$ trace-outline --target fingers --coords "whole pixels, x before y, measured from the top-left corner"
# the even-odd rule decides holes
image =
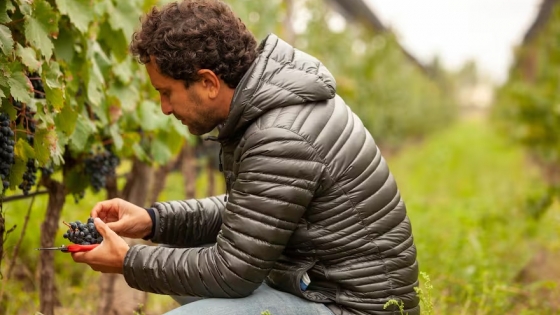
[[[99,217],[101,219],[105,222],[109,222],[118,221],[119,217],[119,199],[115,198],[110,200],[99,202],[94,206],[90,213],[91,217],[95,218]]]
[[[84,261],[85,252],[72,252],[74,253],[70,253],[74,261],[79,263],[83,263],[85,260]]]
[[[95,226],[100,235],[104,237],[102,238],[114,237],[112,236],[117,236],[115,232],[111,230],[111,228],[107,226],[108,225],[99,218],[95,218],[94,221]]]
[[[106,223],[106,226],[111,230],[118,234],[119,233],[124,231],[125,229],[125,223],[122,221],[114,221],[116,222],[112,222]]]

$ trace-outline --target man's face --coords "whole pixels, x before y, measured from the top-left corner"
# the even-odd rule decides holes
[[[186,88],[183,81],[166,76],[159,72],[156,62],[152,58],[152,61],[146,63],[146,68],[153,86],[160,94],[162,112],[166,115],[172,115],[189,128],[189,132],[194,135],[201,135],[209,132],[217,126],[221,122],[214,109],[215,104],[205,96],[205,88],[198,81]]]

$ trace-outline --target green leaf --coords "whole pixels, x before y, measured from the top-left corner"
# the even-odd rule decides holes
[[[155,162],[156,162],[161,165],[165,164],[172,157],[172,153],[169,149],[164,141],[163,141],[158,137],[154,139],[153,138],[151,145],[150,151],[151,155]]]
[[[150,161],[150,159],[146,152],[143,148],[140,143],[135,143],[133,146],[133,150],[137,158],[141,160],[141,161],[148,162]]]
[[[119,155],[123,157],[130,157],[134,155],[135,153],[134,146],[130,144],[136,144],[140,142],[141,141],[141,137],[139,133],[137,132],[127,132],[122,135],[124,143],[126,143],[119,152]]]
[[[13,97],[17,100],[24,103],[29,103],[31,100],[31,89],[26,76],[21,72],[14,72],[8,79],[8,84],[10,87],[10,92]]]
[[[78,117],[78,113],[74,111],[70,103],[71,102],[67,102],[65,106],[63,107],[61,112],[55,117],[56,126],[63,132],[67,135],[72,135],[76,126],[77,121]]]
[[[50,156],[51,156],[49,148],[49,143],[47,143],[48,130],[44,129],[36,130],[34,144],[35,153],[35,157],[39,162],[39,163],[43,165],[50,161]]]
[[[12,105],[10,100],[6,98],[4,99],[2,99],[1,108],[2,111],[6,113],[11,117],[9,118],[13,120],[15,119],[17,115],[17,111],[16,110]]]
[[[159,106],[154,102],[147,100],[140,104],[138,113],[139,119],[139,123],[145,131],[151,131],[159,129],[163,129],[169,122],[168,117],[164,116],[159,109]]]
[[[56,0],[57,7],[60,12],[68,16],[70,20],[76,27],[81,33],[85,33],[88,29],[89,24],[94,20],[94,16],[91,12],[91,0]]]
[[[85,116],[79,115],[77,119],[75,129],[73,133],[70,138],[70,142],[72,149],[79,152],[84,150],[90,136],[94,133],[96,129],[93,123]]]
[[[23,175],[25,172],[27,168],[26,163],[27,162],[19,158],[15,158],[15,163],[12,167],[10,174],[10,178],[9,180],[10,184],[10,188],[14,190],[23,180]]]
[[[12,34],[10,30],[7,26],[1,25],[0,26],[0,47],[2,51],[3,51],[5,55],[9,55],[12,53],[13,49],[14,42],[12,36]]]
[[[163,128],[158,135],[158,137],[166,146],[170,151],[172,155],[178,154],[181,149],[182,148],[185,141],[185,138],[183,137],[173,129],[167,129]]]
[[[76,41],[74,39],[69,29],[65,28],[61,28],[57,38],[54,41],[54,46],[55,54],[58,60],[59,61],[64,60],[68,64],[72,62],[75,52],[74,46]]]
[[[12,1],[6,0],[0,2],[0,23],[7,23],[11,21],[11,20],[8,15],[8,12],[14,10],[14,7],[11,2]]]
[[[137,66],[132,63],[136,64],[136,60],[135,62],[129,55],[125,60],[125,61],[118,63],[113,69],[114,74],[116,75],[121,82],[130,86],[131,81],[134,75],[133,71],[136,67]]]
[[[36,102],[35,104],[37,108],[35,116],[37,117],[39,124],[37,125],[43,125],[41,124],[48,125],[53,125],[54,123],[54,119],[53,119],[51,111],[48,110],[48,107],[45,102]]]
[[[132,85],[124,85],[117,82],[112,84],[107,91],[107,94],[112,97],[112,99],[120,104],[124,112],[131,112],[135,110],[138,105],[140,94],[136,86]]]
[[[138,18],[141,14],[140,7],[136,1],[117,1],[116,7],[109,8],[109,22],[114,30],[118,30],[119,29],[123,31],[127,39],[130,39],[138,23]]]
[[[123,139],[120,133],[120,129],[117,123],[110,126],[110,133],[113,139],[113,143],[114,143],[116,149],[119,151],[121,150],[124,143]]]
[[[58,63],[53,61],[49,65],[45,64],[43,67],[43,77],[44,87],[46,98],[48,102],[56,112],[60,111],[64,105],[65,96],[63,87],[64,87],[62,80],[63,76]]]
[[[56,34],[58,31],[58,16],[47,1],[43,0],[33,0],[33,10],[31,16],[26,16],[25,27],[25,37],[30,42],[38,49],[48,62],[52,54],[54,46],[51,40],[50,41],[51,34]]]
[[[108,23],[101,23],[99,31],[98,41],[103,44],[104,50],[107,54],[112,53],[119,63],[126,59],[127,56],[129,56],[128,51],[128,45],[124,43],[128,43],[129,39],[125,37],[123,30],[113,30]]]
[[[24,47],[17,43],[16,46],[16,54],[21,60],[24,65],[32,72],[33,72],[37,71],[40,67],[41,63],[37,60],[36,56],[36,52],[33,48],[29,47]]]
[[[87,55],[89,67],[87,69],[87,91],[88,99],[92,105],[99,106],[102,102],[104,98],[104,94],[103,91],[105,87],[105,83],[103,75],[100,67],[98,63],[98,59],[96,58],[97,50],[100,49],[97,43],[90,41],[88,44],[89,46]]]
[[[33,149],[29,144],[26,139],[22,138],[19,138],[15,146],[14,147],[14,152],[16,156],[27,162],[28,159],[35,158],[35,153]]]
[[[58,136],[54,129],[39,129],[35,134],[35,140],[34,142],[36,157],[40,164],[45,165],[50,159],[54,165],[60,165],[63,163],[62,152],[61,148],[58,142]]]

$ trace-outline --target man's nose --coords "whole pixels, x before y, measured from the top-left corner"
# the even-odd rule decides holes
[[[161,103],[161,108],[162,112],[166,115],[168,115],[172,114],[172,107],[171,107],[169,102],[167,101],[162,100]]]

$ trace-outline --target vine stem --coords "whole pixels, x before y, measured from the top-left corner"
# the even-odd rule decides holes
[[[21,18],[19,19],[13,20],[7,23],[3,23],[3,25],[8,26],[16,24],[20,22],[25,21],[25,18]]]
[[[35,200],[36,194],[34,195],[33,195],[30,203],[24,220],[24,224],[17,243],[13,250],[12,257],[9,267],[8,267],[6,279],[9,280],[11,276],[11,274],[15,265],[16,260],[19,253],[19,250],[26,231],[27,226],[30,218],[30,214]],[[37,187],[36,192],[37,194],[38,189],[38,187]]]
[[[3,202],[18,201],[16,200],[26,199],[34,197],[38,195],[46,194],[49,192],[45,190],[43,191],[37,191],[33,193],[26,195],[21,194],[21,195],[12,196],[3,198]]]

